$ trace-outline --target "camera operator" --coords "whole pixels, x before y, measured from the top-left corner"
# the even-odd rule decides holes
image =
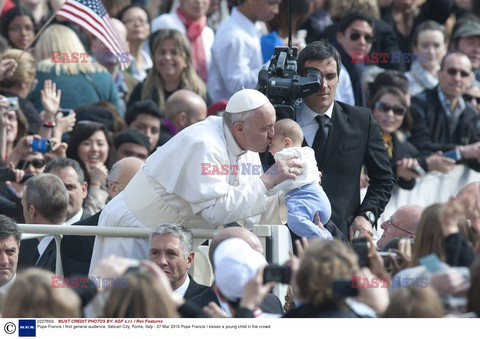
[[[322,185],[332,205],[332,220],[345,235],[352,237],[357,229],[363,234],[373,234],[373,227],[388,201],[395,181],[379,129],[369,110],[334,101],[340,68],[340,55],[332,45],[325,41],[317,41],[306,46],[299,55],[298,62],[299,75],[304,76],[312,72],[320,72],[324,78],[320,91],[303,99],[296,113],[296,120],[302,128],[305,136],[305,142],[314,149],[318,168],[322,173]],[[365,199],[360,203],[359,177],[364,163],[371,179]]]

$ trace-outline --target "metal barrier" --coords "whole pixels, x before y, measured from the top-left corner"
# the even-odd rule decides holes
[[[56,275],[63,276],[60,250],[62,235],[95,236],[148,238],[151,231],[151,228],[135,227],[83,226],[68,226],[41,224],[18,224],[23,234],[22,239],[36,238],[48,235],[53,235],[56,243]],[[251,231],[258,236],[266,253],[266,257],[276,263],[282,263],[288,256],[288,251],[291,250],[291,241],[287,227],[283,225],[255,225]],[[212,281],[213,273],[208,260],[208,249],[203,248],[201,251],[197,251],[198,256],[203,256],[202,260],[198,260],[197,267],[194,265],[190,271],[196,281],[207,284]],[[194,229],[189,229],[193,232],[194,239],[212,239],[220,230]],[[274,246],[266,246],[267,242],[272,243]]]
[[[87,226],[78,225],[72,226],[41,224],[18,224],[23,234],[28,234],[28,236],[22,236],[22,239],[34,238],[52,234],[56,243],[56,267],[55,274],[59,276],[63,276],[60,249],[61,251],[61,235],[95,236],[122,237],[135,237],[148,238],[151,231],[149,228],[131,227]],[[211,239],[217,233],[213,230],[197,229],[192,229],[192,231],[194,238],[207,239]]]

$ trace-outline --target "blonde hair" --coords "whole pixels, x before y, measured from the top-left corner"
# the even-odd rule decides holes
[[[0,81],[0,87],[7,89],[17,84],[22,83],[29,81],[33,81],[36,74],[36,70],[35,59],[32,54],[23,51],[18,49],[8,49],[0,55],[0,60],[10,59],[14,59],[17,63],[17,67],[13,75]]]
[[[45,270],[34,268],[30,268],[18,274],[12,286],[4,299],[3,304],[2,316],[8,318],[76,318],[81,316],[81,301],[78,295],[69,288],[52,288],[52,273]]]
[[[166,40],[173,40],[177,50],[185,60],[187,66],[183,71],[181,75],[181,88],[190,90],[196,93],[206,100],[206,89],[205,85],[196,72],[192,62],[192,55],[190,47],[190,43],[184,34],[176,30],[170,30],[160,30],[155,38],[152,49],[153,59],[159,51]],[[146,78],[143,84],[141,95],[141,100],[152,99],[155,90],[159,98],[157,104],[161,112],[165,111],[165,100],[163,79],[155,66],[150,69]]]
[[[148,272],[139,271],[137,272],[128,273],[123,277],[126,279],[128,286],[124,288],[120,287],[114,287],[104,309],[104,316],[108,318],[176,318],[180,317],[176,310],[173,300],[168,289],[163,286],[159,279]]]
[[[76,75],[80,73],[108,72],[104,67],[97,63],[92,63],[89,55],[86,51],[84,46],[75,32],[69,28],[65,26],[57,24],[53,24],[44,31],[39,38],[35,50],[35,57],[38,62],[38,70],[42,72],[49,72],[53,66],[54,67],[56,75],[60,75],[61,71],[69,75]],[[56,63],[52,62],[52,55],[53,51],[59,51],[62,53],[67,53],[70,58],[72,53],[78,53],[79,59],[83,52],[88,55],[86,63],[79,62],[65,63]]]
[[[317,307],[325,303],[340,303],[344,300],[334,299],[332,284],[333,280],[351,280],[355,272],[359,269],[358,258],[353,250],[337,240],[321,240],[317,239],[312,241],[307,249],[301,262],[297,273],[296,280],[298,287],[298,295],[301,301]]]
[[[275,129],[275,134],[279,134],[281,136],[287,138],[291,138],[293,146],[297,147],[301,147],[304,137],[303,131],[302,130],[298,123],[297,123],[291,119],[285,118],[287,119],[282,119],[275,123],[274,127]]]

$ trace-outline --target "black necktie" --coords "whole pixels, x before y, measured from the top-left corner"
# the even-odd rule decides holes
[[[326,143],[327,137],[327,135],[324,128],[325,126],[329,126],[329,117],[325,115],[316,115],[315,119],[319,125],[319,127],[315,136],[312,147],[315,151],[318,151],[323,152]]]
[[[330,126],[330,118],[324,114],[322,115],[316,115],[315,119],[319,125],[319,127],[315,136],[312,147],[315,152],[315,156],[317,163],[318,167],[321,168],[323,162],[323,158],[328,135],[325,131],[325,127]]]

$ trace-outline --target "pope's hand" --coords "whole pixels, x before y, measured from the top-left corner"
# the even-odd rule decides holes
[[[302,163],[298,159],[297,157],[292,155],[279,160],[266,171],[261,177],[262,180],[268,190],[280,183],[286,180],[290,179],[295,180],[296,176],[301,174],[302,172],[301,168],[303,167]]]

